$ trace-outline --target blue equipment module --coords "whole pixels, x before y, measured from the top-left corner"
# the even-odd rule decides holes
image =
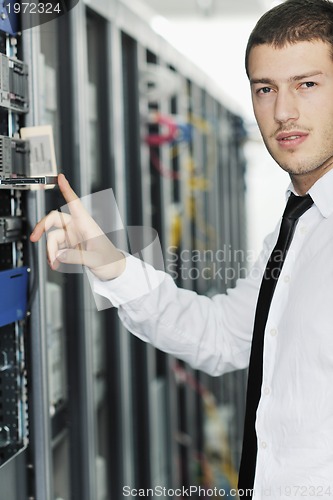
[[[19,30],[19,16],[15,13],[14,8],[15,3],[20,10],[20,3],[15,0],[0,0],[0,30],[11,35],[16,35]]]
[[[25,317],[27,308],[28,284],[28,267],[21,267],[3,271],[0,272],[0,327],[22,319]]]

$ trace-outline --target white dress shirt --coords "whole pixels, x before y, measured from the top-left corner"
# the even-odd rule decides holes
[[[308,190],[315,204],[300,218],[272,300],[265,333],[262,392],[257,413],[258,454],[254,490],[256,499],[307,498],[333,498],[333,169]],[[151,267],[132,257],[127,258],[126,270],[118,279],[103,283],[94,277],[94,291],[110,300],[119,310],[120,319],[128,329],[143,340],[186,361],[192,366],[216,376],[248,365],[256,304],[262,275],[268,258],[276,242],[280,223],[275,231],[265,239],[262,253],[246,279],[238,280],[236,288],[210,298],[198,295],[194,292],[177,288],[170,276]]]

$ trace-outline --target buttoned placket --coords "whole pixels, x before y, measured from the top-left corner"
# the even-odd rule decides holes
[[[294,265],[296,259],[301,250],[308,231],[307,225],[304,221],[307,217],[306,213],[300,220],[299,224],[296,228],[294,238],[283,266],[281,274],[274,293],[266,326],[265,333],[263,364],[263,377],[261,397],[258,407],[257,414],[256,428],[258,440],[258,446],[256,474],[254,486],[255,496],[258,500],[261,498],[261,492],[270,488],[270,467],[271,461],[272,445],[270,437],[274,431],[270,426],[270,422],[265,419],[265,414],[274,397],[274,384],[273,375],[276,358],[277,347],[279,342],[279,321],[288,302],[290,286],[292,279],[292,272]]]

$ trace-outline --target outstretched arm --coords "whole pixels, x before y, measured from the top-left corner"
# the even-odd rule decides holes
[[[263,252],[249,277],[238,282],[238,286],[227,294],[219,294],[210,298],[177,287],[170,276],[131,256],[126,259],[104,234],[102,230],[85,209],[63,175],[59,175],[59,187],[69,207],[70,215],[53,211],[38,223],[30,237],[33,242],[38,241],[47,230],[54,229],[48,233],[47,249],[49,262],[52,269],[56,269],[59,263],[84,265],[91,269],[93,276],[91,283],[94,292],[105,297],[118,308],[120,318],[126,328],[143,340],[187,362],[193,366],[213,375],[218,375],[236,368],[243,368],[247,366],[249,357],[255,308],[262,275],[271,247],[273,235],[267,241]]]

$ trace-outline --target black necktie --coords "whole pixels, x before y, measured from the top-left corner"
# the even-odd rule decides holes
[[[238,489],[246,491],[253,488],[255,472],[257,451],[257,438],[255,429],[256,413],[261,393],[263,362],[264,334],[270,306],[276,285],[299,218],[306,211],[310,208],[313,203],[310,195],[298,196],[291,194],[289,198],[284,212],[277,242],[271,254],[266,267],[259,292],[255,317],[249,369],[246,403],[243,446],[238,485]],[[242,497],[253,498],[249,492]]]

